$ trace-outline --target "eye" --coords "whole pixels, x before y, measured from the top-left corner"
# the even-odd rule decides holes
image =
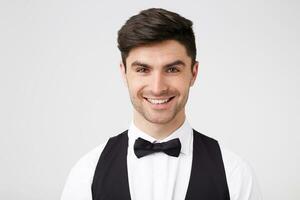
[[[148,72],[148,69],[144,67],[139,67],[141,68],[138,68],[137,67],[136,72],[140,73],[144,73]]]
[[[179,72],[179,69],[176,67],[169,67],[167,70],[168,73],[174,73]]]

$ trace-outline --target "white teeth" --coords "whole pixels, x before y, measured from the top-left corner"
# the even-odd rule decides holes
[[[148,101],[153,104],[162,104],[168,102],[170,99],[171,98],[167,99],[163,99],[157,100],[159,99],[153,99],[147,98]]]

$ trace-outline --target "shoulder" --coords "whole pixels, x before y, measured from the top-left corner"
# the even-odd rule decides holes
[[[254,172],[252,168],[248,162],[235,153],[228,149],[220,145],[226,176],[227,181],[230,194],[230,199],[235,200],[237,199],[242,200],[257,200],[261,199],[259,188],[256,180]]]
[[[61,199],[62,200],[66,200],[89,199],[91,195],[90,188],[93,180],[94,172],[100,156],[107,142],[105,142],[90,151],[78,160],[74,166],[71,169],[65,184]]]
[[[95,169],[101,155],[105,148],[107,148],[109,143],[111,147],[115,147],[112,145],[114,144],[126,136],[127,131],[125,131],[121,133],[109,138],[106,142],[101,144],[93,149],[87,153],[82,157],[79,160],[74,166],[71,170],[71,172],[74,171],[83,171],[81,172],[87,171],[91,171],[91,173],[93,173]]]
[[[238,155],[232,151],[226,148],[221,144],[219,144],[220,146],[221,151],[224,164],[227,175],[229,175],[231,174],[238,169],[248,167],[248,164]]]
[[[106,142],[99,145],[81,157],[71,169],[65,184],[64,189],[62,193],[61,200],[72,200],[91,199],[91,187],[93,180],[96,168],[101,155],[105,152],[109,152],[107,147],[111,148],[115,148],[115,143],[121,140],[123,141],[122,138],[126,137],[126,130],[120,134],[114,136],[107,140]]]
[[[75,164],[71,170],[71,172],[74,171],[90,171],[88,170],[94,171],[95,166],[96,166],[100,156],[107,142],[106,142],[99,145],[93,149],[91,150],[79,159],[76,164]]]

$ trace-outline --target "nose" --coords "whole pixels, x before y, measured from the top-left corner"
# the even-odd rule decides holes
[[[153,95],[158,96],[164,95],[164,94],[168,92],[167,80],[161,72],[157,72],[152,74],[152,78],[150,84],[150,88],[152,92]]]

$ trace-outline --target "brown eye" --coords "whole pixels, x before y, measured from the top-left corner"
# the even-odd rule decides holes
[[[167,69],[167,72],[170,73],[175,73],[180,71],[175,67],[171,67]]]
[[[139,68],[138,69],[137,67],[136,72],[140,73],[144,73],[147,72],[148,69],[143,67]]]

